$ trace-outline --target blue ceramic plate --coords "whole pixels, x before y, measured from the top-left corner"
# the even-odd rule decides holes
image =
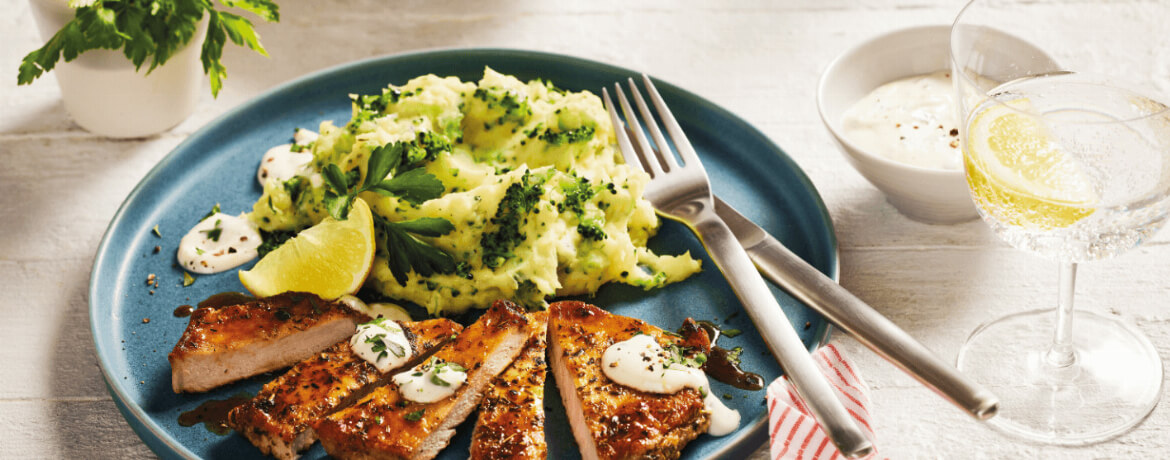
[[[560,55],[515,50],[465,49],[432,51],[370,59],[318,72],[269,91],[202,128],[165,157],[136,187],[113,218],[96,255],[90,285],[90,318],[97,352],[110,392],[133,430],[163,458],[260,458],[260,452],[239,435],[217,436],[200,426],[180,427],[177,416],[207,401],[255,391],[273,375],[264,375],[205,394],[177,395],[172,392],[168,354],[188,322],[171,314],[178,305],[193,304],[218,291],[242,291],[235,270],[202,277],[186,288],[174,257],[179,238],[217,202],[229,214],[247,211],[261,193],[254,176],[261,156],[269,147],[288,142],[295,127],[315,128],[323,119],[342,124],[350,118],[349,93],[371,94],[422,74],[453,75],[472,82],[478,80],[486,65],[524,80],[546,78],[562,88],[599,92],[601,87],[637,74],[631,70]],[[824,273],[836,277],[836,244],[831,221],[816,191],[797,165],[764,135],[738,117],[704,99],[664,82],[657,85],[703,160],[716,192]],[[743,366],[771,381],[782,373],[731,291],[694,236],[681,224],[666,221],[650,246],[661,253],[689,252],[702,256],[705,271],[688,280],[650,293],[626,286],[605,286],[591,301],[615,313],[640,318],[666,329],[676,329],[687,316],[745,331],[740,337],[720,339],[723,347],[743,346]],[[744,416],[740,430],[723,437],[701,436],[684,450],[684,458],[743,457],[766,441],[764,391],[742,391],[713,381],[713,390]],[[579,455],[550,375],[547,397],[547,435],[551,458],[574,458]],[[776,288],[775,293],[802,339],[812,350],[826,337],[827,322]],[[443,458],[467,458],[473,417],[443,453]],[[319,445],[307,453],[308,459],[326,456]],[[158,277],[158,288],[146,285],[150,273]]]

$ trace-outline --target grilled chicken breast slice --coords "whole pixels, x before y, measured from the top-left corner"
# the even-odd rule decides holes
[[[264,453],[282,459],[294,459],[317,440],[311,424],[329,414],[354,402],[385,381],[399,369],[415,365],[452,339],[453,335],[462,330],[462,326],[447,319],[434,319],[418,322],[399,322],[412,348],[412,359],[401,367],[382,373],[372,364],[353,353],[348,339],[297,364],[286,373],[264,386],[255,398],[232,411],[229,416],[229,426],[246,437]]]
[[[707,352],[710,347],[708,335],[690,320],[684,325],[682,337],[670,336],[660,329],[637,319],[611,314],[595,306],[574,301],[552,303],[549,312],[550,359],[559,391],[583,459],[675,459],[690,441],[706,431],[710,423],[710,417],[699,391],[687,388],[673,394],[659,394],[640,391],[611,381],[601,369],[602,355],[610,345],[626,340],[639,333],[650,335],[662,346],[674,344]]]
[[[547,446],[544,434],[544,386],[546,378],[547,312],[535,312],[528,315],[532,326],[532,333],[522,352],[505,371],[494,379],[481,402],[470,451],[470,458],[480,460],[512,460],[547,459]]]
[[[176,393],[206,391],[231,382],[292,365],[311,356],[353,334],[358,323],[370,320],[367,316],[336,302],[326,301],[311,293],[290,292],[239,304],[214,308],[201,308],[192,313],[188,326],[168,357],[172,368],[172,386]]]
[[[532,326],[521,308],[512,302],[497,301],[477,322],[469,326],[450,343],[435,353],[432,359],[459,364],[467,369],[467,380],[451,397],[428,404],[410,402],[402,397],[395,382],[379,387],[353,406],[336,412],[318,422],[315,429],[325,449],[331,456],[346,459],[431,459],[448,444],[456,426],[474,410],[493,378],[503,371],[521,351],[530,335]]]

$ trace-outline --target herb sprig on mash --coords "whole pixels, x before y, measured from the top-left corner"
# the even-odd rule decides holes
[[[344,126],[322,123],[319,138],[311,145],[313,159],[306,172],[285,182],[267,184],[250,217],[267,233],[297,231],[330,216],[341,218],[354,200],[364,200],[373,211],[378,249],[366,287],[390,298],[414,302],[434,314],[455,314],[471,307],[483,308],[501,297],[540,309],[549,297],[595,293],[604,283],[616,282],[652,289],[687,278],[701,268],[689,254],[659,255],[645,247],[660,225],[652,206],[641,196],[649,177],[624,165],[614,143],[613,130],[600,99],[591,93],[564,91],[542,81],[524,82],[488,69],[477,83],[428,75],[386,88],[380,94],[351,96],[354,116]]]
[[[411,203],[420,203],[440,196],[445,190],[443,184],[433,175],[418,167],[420,162],[428,156],[425,152],[418,154],[419,147],[402,142],[378,146],[371,153],[367,164],[366,175],[360,186],[356,185],[358,171],[343,172],[336,164],[330,163],[323,168],[322,174],[329,189],[325,191],[324,203],[330,215],[336,220],[346,220],[353,202],[359,193],[371,191],[387,196],[399,197]],[[423,217],[401,222],[393,222],[374,214],[374,220],[393,275],[400,285],[405,286],[408,272],[412,270],[423,276],[430,276],[435,273],[452,273],[456,263],[450,255],[412,236],[438,237],[451,232],[454,228],[450,221],[440,218]]]

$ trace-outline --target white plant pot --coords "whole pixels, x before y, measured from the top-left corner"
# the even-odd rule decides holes
[[[83,53],[71,62],[58,62],[53,71],[59,83],[65,107],[76,123],[92,133],[115,138],[143,137],[161,132],[173,127],[188,117],[195,109],[202,87],[203,75],[200,58],[200,52],[207,28],[207,18],[203,17],[192,40],[165,63],[146,75],[147,61],[139,72],[120,50],[94,50]],[[30,5],[43,39],[47,41],[70,20],[74,17],[74,10],[66,5],[66,0],[30,0]]]

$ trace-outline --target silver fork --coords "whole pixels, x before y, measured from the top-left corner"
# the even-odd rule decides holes
[[[632,145],[607,90],[603,88],[603,97],[613,122],[619,145],[627,164],[647,172],[651,178],[644,195],[654,206],[660,215],[686,224],[697,234],[750,316],[773,354],[824,431],[844,456],[852,458],[868,455],[874,449],[835,394],[829,383],[820,372],[760,274],[726,224],[716,214],[708,177],[696,153],[649,78],[643,74],[642,79],[682,162],[677,162],[632,77],[628,82],[634,100],[660,153],[656,155],[645,135],[620,85],[615,83],[616,95],[638,146]]]

